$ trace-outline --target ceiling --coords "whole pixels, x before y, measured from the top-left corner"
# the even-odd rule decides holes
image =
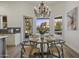
[[[33,5],[37,6],[40,2],[41,4],[41,1],[0,1],[0,3],[4,3],[7,4],[5,3],[11,4],[20,3],[21,4],[25,4],[31,5],[35,6]],[[43,1],[47,4],[45,5],[51,6],[62,2],[64,1]]]
[[[47,3],[45,4],[50,6],[61,2],[63,1],[45,1],[43,2]],[[25,2],[31,5],[39,5],[37,4],[41,3],[41,1],[27,1],[29,2]]]

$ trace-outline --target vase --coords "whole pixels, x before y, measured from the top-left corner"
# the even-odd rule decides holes
[[[43,43],[44,38],[44,34],[41,34],[41,40]]]

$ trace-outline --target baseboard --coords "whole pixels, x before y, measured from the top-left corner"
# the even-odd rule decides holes
[[[15,45],[7,45],[7,47],[15,47]]]
[[[72,55],[73,53],[73,56],[78,58],[79,57],[79,53],[77,52],[66,44],[65,45],[70,51]]]
[[[19,44],[15,45],[5,45],[8,47],[15,47],[16,45],[16,47],[21,45]]]

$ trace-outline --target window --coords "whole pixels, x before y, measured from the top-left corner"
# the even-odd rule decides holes
[[[38,33],[39,31],[39,29],[42,28],[45,30],[47,30],[46,33],[50,32],[49,31],[49,18],[37,18],[36,21],[36,28]]]
[[[55,17],[54,28],[55,28],[54,31],[55,29],[55,34],[62,34],[62,16],[58,17]]]

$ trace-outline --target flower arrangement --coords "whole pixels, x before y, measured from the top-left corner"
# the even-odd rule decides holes
[[[40,27],[39,30],[40,35],[41,34],[45,34],[47,31],[47,29],[45,28]]]
[[[48,24],[47,22],[42,22],[37,28],[37,29],[40,34],[44,34],[48,32],[49,29]]]
[[[41,34],[43,34],[47,31],[43,30],[39,30],[40,35]]]

